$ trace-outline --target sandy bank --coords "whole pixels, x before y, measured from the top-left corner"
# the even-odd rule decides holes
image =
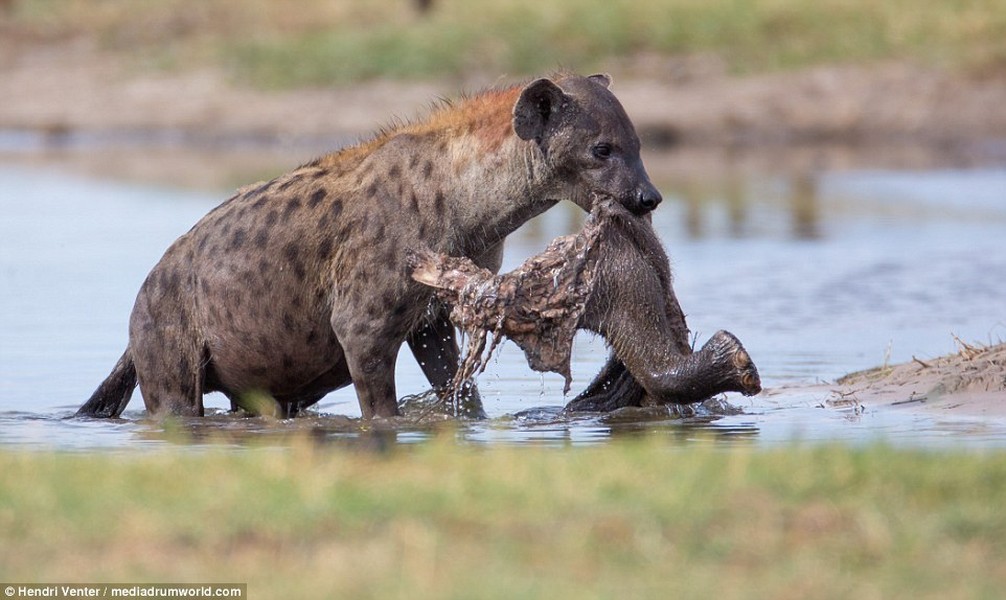
[[[723,145],[829,143],[977,144],[982,152],[1006,156],[1006,76],[969,77],[903,63],[887,63],[870,66],[833,66],[739,78],[725,75],[721,69],[700,67],[676,69],[654,66],[652,78],[624,77],[614,71],[614,88],[649,145]],[[333,88],[266,91],[235,85],[224,72],[209,68],[169,71],[139,68],[123,58],[96,50],[90,42],[69,40],[55,44],[21,44],[0,53],[0,128],[40,130],[56,136],[72,132],[173,131],[196,140],[220,138],[253,139],[327,138],[342,139],[364,135],[394,118],[413,118],[439,96],[456,96],[463,87],[476,88],[485,83],[374,81]]]
[[[864,407],[872,410],[878,408],[922,410],[971,417],[1006,418],[1006,342],[983,348],[962,343],[959,353],[928,360],[916,359],[906,363],[885,367],[880,367],[847,375],[834,383],[809,386],[790,386],[768,390],[763,394],[766,398],[797,393],[821,398],[823,407],[842,409]]]

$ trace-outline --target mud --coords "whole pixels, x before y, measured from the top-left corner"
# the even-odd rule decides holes
[[[929,360],[915,359],[906,363],[849,374],[836,382],[836,386],[827,402],[834,406],[858,402],[890,406],[913,406],[943,411],[965,412],[973,415],[1006,416],[1006,343],[982,347],[958,341],[960,348],[958,353]]]
[[[687,145],[775,145],[842,143],[946,147],[961,144],[978,147],[981,152],[1003,155],[1002,141],[1006,136],[1006,111],[992,109],[1006,104],[1006,75],[968,76],[897,61],[871,65],[821,67],[743,77],[728,76],[722,68],[692,69],[682,76],[677,69],[655,67],[642,76],[637,70],[613,71],[615,90],[648,147]],[[175,71],[138,68],[127,59],[101,50],[89,40],[67,40],[57,44],[14,44],[0,51],[0,99],[0,129],[42,131],[54,145],[81,133],[171,132],[175,139],[203,142],[263,140],[288,144],[291,140],[346,139],[387,124],[388,114],[406,118],[438,96],[454,94],[458,81],[399,82],[379,80],[338,87],[277,91],[259,90],[235,84],[225,71],[206,67]],[[485,74],[486,80],[464,82],[462,87],[475,90],[494,82],[498,74]]]

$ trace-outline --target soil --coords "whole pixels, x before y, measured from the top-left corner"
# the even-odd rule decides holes
[[[713,60],[656,61],[649,70],[627,69],[628,77],[615,72],[613,86],[648,146],[702,145],[711,146],[779,145],[837,143],[966,146],[974,152],[1006,158],[1006,74],[962,75],[903,62],[853,66],[832,66],[732,78]],[[55,138],[77,132],[166,132],[196,141],[223,139],[244,140],[347,139],[364,135],[389,122],[389,117],[411,118],[437,98],[456,96],[459,89],[477,89],[493,81],[369,81],[346,87],[268,91],[238,85],[223,71],[208,67],[172,70],[143,67],[127,57],[100,51],[90,39],[67,40],[51,43],[20,42],[0,49],[0,129],[24,129],[48,133]]]
[[[868,407],[904,408],[951,413],[963,416],[1006,418],[1006,343],[980,347],[959,342],[960,349],[958,353],[928,360],[917,359],[898,365],[880,367],[850,374],[829,385],[786,387],[767,391],[767,396],[795,393],[818,395],[823,399],[823,405],[831,408]]]

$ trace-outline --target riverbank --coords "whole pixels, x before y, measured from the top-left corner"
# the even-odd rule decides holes
[[[1006,75],[960,74],[903,61],[849,66],[825,66],[745,76],[730,76],[716,60],[681,60],[676,76],[668,78],[665,64],[651,77],[641,78],[636,68],[627,77],[614,70],[614,87],[648,147],[785,147],[799,144],[925,147],[968,152],[991,161],[1006,161],[1006,112],[996,108],[1006,105]],[[90,39],[72,39],[53,44],[24,44],[2,53],[0,87],[0,129],[41,133],[54,146],[74,135],[107,136],[141,135],[167,137],[195,144],[238,143],[349,142],[397,119],[415,118],[440,97],[457,97],[463,89],[482,85],[448,80],[408,81],[381,79],[322,87],[267,90],[239,84],[223,70],[209,65],[183,70],[143,69],[120,54],[103,51]]]
[[[769,400],[785,395],[798,394],[820,398],[822,408],[858,411],[879,409],[918,410],[961,417],[991,418],[1000,419],[1006,418],[1006,343],[984,346],[969,344],[958,340],[960,351],[933,359],[914,358],[909,362],[893,365],[886,365],[846,375],[833,383],[787,386],[766,390],[762,397]]]
[[[847,375],[836,382],[840,386],[831,402],[872,402],[893,407],[916,405],[925,410],[942,411],[979,416],[1006,417],[1006,343],[983,347],[960,342],[960,352],[928,360],[916,358],[909,362],[892,366],[886,366]]]

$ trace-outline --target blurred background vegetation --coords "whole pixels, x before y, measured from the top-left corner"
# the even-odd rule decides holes
[[[1006,71],[1006,0],[659,0],[564,0],[549,2],[526,0],[387,0],[371,2],[352,0],[94,0],[6,0],[6,19],[20,34],[43,40],[82,36],[95,38],[102,49],[127,52],[165,69],[207,64],[225,67],[239,81],[267,88],[326,85],[379,77],[469,79],[480,74],[513,77],[554,70],[558,65],[580,71],[616,68],[644,76],[660,76],[660,58],[701,55],[719,60],[727,73],[761,72],[815,65],[895,59],[981,74]]]
[[[7,581],[220,581],[248,583],[248,598],[794,598],[998,598],[1006,580],[1006,455],[899,451],[884,447],[788,447],[771,450],[698,444],[676,448],[654,438],[616,441],[599,448],[472,448],[457,445],[448,433],[442,441],[383,454],[334,450],[305,439],[289,448],[86,454],[0,451],[0,530],[8,550],[0,559],[0,579]]]

